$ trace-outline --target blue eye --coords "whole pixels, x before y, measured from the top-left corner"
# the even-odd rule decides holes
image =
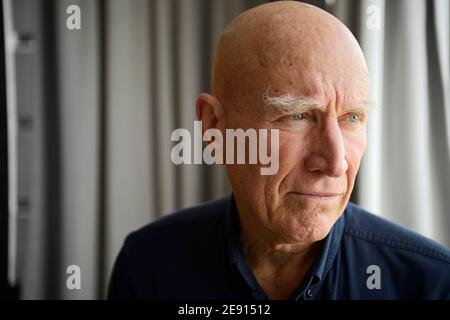
[[[360,120],[360,116],[357,114],[353,114],[349,115],[349,118],[350,122],[358,122]]]
[[[292,119],[295,120],[303,120],[305,118],[304,114],[300,113],[299,113],[292,115]]]

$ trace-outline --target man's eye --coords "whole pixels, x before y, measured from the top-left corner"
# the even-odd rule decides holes
[[[349,121],[354,123],[360,121],[360,117],[361,118],[359,114],[354,113],[349,115],[348,116]]]
[[[298,114],[293,114],[292,117],[293,120],[304,120],[305,118],[305,114],[301,113],[296,113]]]

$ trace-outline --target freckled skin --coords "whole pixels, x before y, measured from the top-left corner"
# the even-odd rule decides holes
[[[303,277],[317,253],[316,246],[328,233],[347,205],[366,145],[365,120],[354,124],[348,121],[346,115],[349,106],[369,100],[369,84],[367,66],[359,45],[349,30],[333,16],[316,7],[296,2],[282,1],[259,6],[241,14],[226,28],[218,44],[213,66],[212,94],[201,94],[197,101],[197,114],[202,121],[204,130],[215,127],[223,131],[227,128],[275,128],[280,130],[279,171],[273,176],[261,176],[259,165],[227,165],[226,169],[235,197],[240,216],[242,232],[241,238],[247,258],[258,280],[272,297],[285,297],[292,289],[287,283]],[[290,118],[280,117],[265,111],[263,97],[268,88],[271,96],[286,95],[318,99],[327,109],[323,112],[315,112],[310,120],[295,124]],[[330,201],[319,201],[299,195],[307,192],[329,192],[341,194]],[[298,274],[292,270],[303,270]]]

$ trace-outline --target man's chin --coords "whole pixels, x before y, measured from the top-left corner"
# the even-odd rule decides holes
[[[307,218],[313,215],[324,216],[335,216],[336,214],[342,206],[342,196],[328,197],[329,198],[304,195],[293,193],[289,193],[284,197],[283,206],[289,211],[291,216],[300,218],[302,217]]]
[[[328,210],[318,210],[313,212],[303,211],[301,215],[292,214],[288,215],[289,218],[283,223],[282,227],[284,235],[288,235],[292,242],[297,242],[310,243],[320,241],[326,237],[339,216],[331,214]]]

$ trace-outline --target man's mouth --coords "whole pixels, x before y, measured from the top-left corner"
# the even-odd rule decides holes
[[[342,196],[342,193],[319,192],[318,192],[291,192],[298,196],[300,196],[307,199],[318,201],[331,201],[336,199],[341,196]]]

